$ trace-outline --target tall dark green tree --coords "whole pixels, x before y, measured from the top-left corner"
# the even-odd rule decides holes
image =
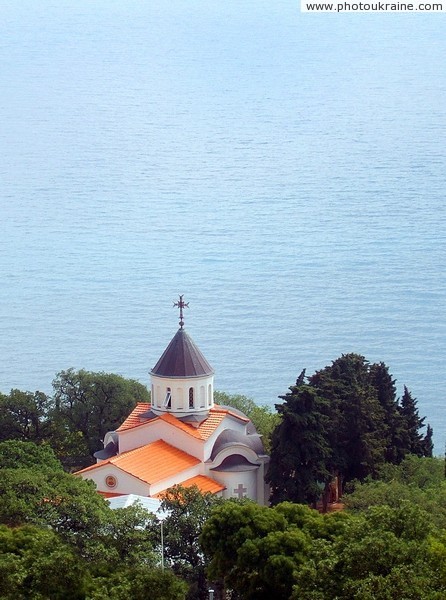
[[[271,487],[271,500],[273,504],[288,500],[303,503],[314,503],[321,496],[321,492],[332,478],[331,466],[332,453],[328,440],[328,429],[330,418],[329,405],[323,398],[319,397],[314,389],[303,384],[298,380],[297,385],[289,388],[289,392],[281,397],[284,402],[275,406],[282,420],[274,431],[271,440],[272,448],[267,480]]]
[[[407,435],[407,450],[408,452],[417,456],[424,456],[425,448],[424,439],[421,430],[424,426],[425,418],[420,418],[416,400],[406,386],[404,386],[404,392],[400,402],[400,413],[403,419]]]
[[[377,393],[371,382],[369,363],[362,355],[352,354],[343,355],[332,363],[309,378],[309,382],[331,406],[331,426],[329,432],[329,442],[333,450],[337,467],[344,480],[361,479],[376,472],[378,467],[384,460],[387,442],[387,428],[384,418],[384,411],[378,400]]]
[[[398,465],[409,452],[424,457],[432,454],[432,428],[424,438],[420,431],[425,420],[419,417],[415,402],[406,388],[400,407],[396,395],[395,383],[385,363],[371,364],[361,355],[352,353],[340,356],[330,365],[310,376],[306,385],[302,377],[284,398],[285,403],[276,407],[283,420],[273,432],[270,468],[268,478],[272,488],[272,502],[288,500],[310,503],[330,477],[336,477],[344,484],[352,480],[363,480],[369,476],[376,477],[382,465],[388,462]]]
[[[407,433],[404,425],[404,420],[399,410],[396,389],[395,381],[392,377],[387,366],[382,362],[370,365],[370,373],[371,383],[376,392],[378,401],[383,410],[383,429],[382,434],[386,441],[385,458],[386,462],[397,464],[403,459],[407,451],[406,444]]]
[[[432,457],[433,455],[433,450],[434,446],[433,441],[433,429],[430,424],[428,424],[426,434],[423,441],[423,452],[425,457]]]

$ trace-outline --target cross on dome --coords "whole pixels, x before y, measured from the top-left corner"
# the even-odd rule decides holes
[[[174,307],[178,307],[180,310],[180,319],[179,324],[181,329],[182,329],[184,325],[183,314],[183,308],[187,308],[189,307],[189,303],[184,302],[183,299],[184,295],[179,295],[179,300],[178,302],[174,302]]]

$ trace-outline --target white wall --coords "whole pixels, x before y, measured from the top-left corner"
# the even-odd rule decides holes
[[[103,466],[99,466],[95,469],[81,474],[82,479],[92,480],[96,485],[98,491],[122,494],[129,494],[131,493],[144,496],[150,495],[150,485],[124,472],[111,464],[106,464]],[[109,487],[106,483],[106,477],[110,475],[115,477],[117,481],[117,485],[114,487]]]
[[[238,498],[240,497],[237,491],[240,485],[244,489],[243,496],[248,498],[254,501],[258,501],[257,494],[257,471],[244,471],[242,472],[213,472],[213,478],[221,484],[226,486],[226,488],[223,492],[223,498],[227,499],[230,498]]]
[[[158,414],[162,412],[169,412],[177,416],[182,416],[208,410],[214,406],[214,402],[213,395],[214,391],[213,382],[213,374],[199,377],[177,378],[162,377],[154,375],[151,376],[152,402],[152,410]],[[165,404],[167,390],[170,389],[171,400],[169,409]],[[193,390],[193,406],[189,406],[189,391],[191,387]]]

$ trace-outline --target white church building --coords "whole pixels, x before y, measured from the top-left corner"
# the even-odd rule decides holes
[[[151,371],[151,404],[139,402],[117,430],[107,433],[104,439],[104,448],[95,454],[97,463],[78,472],[82,478],[93,480],[99,492],[108,497],[133,494],[157,499],[172,485],[196,486],[203,492],[210,492],[226,498],[249,498],[261,504],[268,504],[269,492],[264,480],[265,471],[269,458],[265,453],[261,438],[250,420],[238,410],[214,404],[214,371],[184,328],[183,310],[187,305],[181,296],[176,305],[180,310],[180,327]]]

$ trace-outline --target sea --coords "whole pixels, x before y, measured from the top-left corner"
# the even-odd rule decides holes
[[[178,296],[185,295],[184,326],[215,370],[215,389],[248,397],[273,408],[304,368],[309,375],[350,351],[388,365],[401,397],[405,384],[417,400],[420,414],[434,427],[435,454],[443,455],[446,436],[446,214],[446,18],[444,13],[301,13],[297,0],[0,0],[0,391],[7,394],[13,388],[50,393],[56,373],[71,368],[115,373],[149,384],[149,373],[178,328]]]

